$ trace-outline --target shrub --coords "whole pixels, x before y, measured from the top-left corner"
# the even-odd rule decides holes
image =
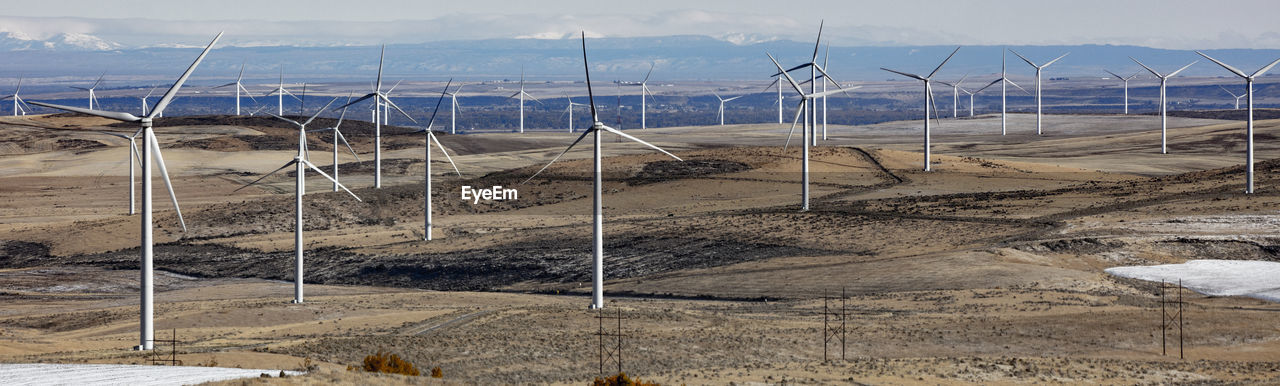
[[[431,377],[436,378],[442,378],[443,374],[442,369],[438,366],[435,367],[431,369]]]
[[[615,375],[605,378],[596,377],[591,386],[660,386],[658,383],[646,382],[638,378],[631,380],[623,371]]]
[[[406,361],[394,354],[382,352],[376,353],[378,354],[366,356],[363,363],[363,369],[367,372],[375,372],[397,374],[415,376],[419,376],[420,372],[413,364]]]

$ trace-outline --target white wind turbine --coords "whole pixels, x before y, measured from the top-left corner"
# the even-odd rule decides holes
[[[96,87],[100,84],[105,76],[105,70],[96,81],[90,87],[86,88],[82,87],[70,86],[71,88],[89,92],[88,93],[89,105],[88,109],[92,110],[99,107],[96,97],[95,92]]]
[[[1001,127],[1002,135],[1007,135],[1007,85],[1011,84],[1021,90],[1025,93],[1030,94],[1029,92],[1009,79],[1007,77],[1007,69],[1006,54],[1004,49],[1002,49],[1002,64],[1001,77],[991,83],[1001,82],[1001,99],[1002,103],[1001,110]],[[987,85],[982,88],[985,89]]]
[[[157,103],[149,115],[139,117],[126,113],[94,110],[36,102],[30,103],[40,106],[92,115],[128,122],[138,122],[141,127],[134,136],[143,135],[144,143],[141,155],[142,165],[142,201],[141,236],[141,264],[140,345],[135,348],[141,350],[151,350],[153,346],[153,263],[151,163],[144,160],[153,159],[159,167],[179,220],[185,233],[186,227],[176,200],[169,177],[152,128],[152,119],[162,112],[174,98],[180,88],[222,35],[221,31]]]
[[[434,134],[432,128],[435,117],[453,79],[450,79],[443,91],[435,109],[425,128],[420,130],[415,131],[409,134],[425,133],[424,156],[425,161],[424,192],[424,240],[429,241],[433,239],[432,234],[433,229],[432,202],[432,187],[431,180],[432,176],[431,161],[431,144],[434,143],[445,156],[448,161],[453,167],[458,176],[462,176],[458,168],[449,155],[447,150],[438,140]]]
[[[633,84],[641,88],[641,93],[640,97],[641,101],[641,111],[642,115],[641,117],[642,129],[647,128],[646,115],[647,107],[645,97],[647,96],[653,99],[656,105],[656,99],[653,94],[653,93],[647,86],[647,81],[650,77],[654,68],[652,63],[651,66],[643,81],[638,84]]]
[[[139,98],[141,102],[142,112],[144,116],[148,114],[149,107],[147,100],[153,93],[157,89],[154,87],[144,96]]]
[[[520,86],[520,90],[516,93],[510,96],[509,98],[519,98],[519,132],[524,134],[524,101],[526,96],[538,103],[543,104],[542,102],[525,91],[524,71],[523,66],[521,70]]]
[[[959,90],[966,93],[969,99],[969,113],[968,115],[971,119],[974,115],[974,96],[976,92],[972,92],[968,90],[961,87]]]
[[[958,103],[959,93],[961,89],[960,85],[970,75],[967,73],[954,83],[950,83],[942,81],[937,82],[944,85],[953,87],[953,118],[958,118]]]
[[[584,64],[593,124],[563,151],[550,162],[536,173],[522,183],[526,183],[538,175],[580,142],[589,134],[594,134],[593,158],[594,162],[593,199],[593,251],[594,255],[593,264],[593,289],[591,309],[603,309],[603,225],[602,192],[601,147],[601,132],[609,132],[659,151],[677,160],[684,161],[678,157],[656,146],[603,124],[599,119],[590,83],[589,66],[587,62],[585,40],[585,31],[582,36]]]
[[[1238,110],[1240,107],[1240,100],[1248,95],[1242,94],[1238,95],[1224,87],[1220,85],[1219,86],[1221,89],[1234,97],[1235,101],[1235,110]]]
[[[1066,56],[1069,55],[1069,52],[1062,55],[1042,65],[1038,65],[1014,51],[1010,50],[1012,52],[1031,66],[1036,69],[1035,89],[1036,105],[1036,121],[1037,135],[1042,135],[1042,129],[1041,125],[1042,121],[1042,83],[1041,74],[1043,69]]]
[[[242,92],[247,96],[256,104],[256,99],[254,99],[252,95],[241,83],[243,76],[245,66],[245,62],[242,62],[242,66],[236,81],[222,85],[214,87],[214,89],[231,86],[235,86],[236,98],[235,96],[236,104],[236,115],[241,116],[241,106]],[[281,84],[279,90],[283,90],[282,72],[281,75]],[[282,96],[280,110],[282,114]]]
[[[1134,61],[1157,77],[1160,81],[1160,90],[1159,94],[1160,99],[1161,121],[1161,154],[1167,154],[1167,105],[1166,88],[1168,79],[1193,65],[1199,61],[1194,61],[1183,67],[1166,75],[1162,75],[1134,58],[1129,57]]]
[[[821,45],[821,37],[825,21],[820,21],[820,26],[813,53],[809,62],[801,64],[781,72],[789,72],[805,68],[811,69],[811,76],[808,82],[810,86],[810,94],[818,94],[816,86],[819,72],[826,74],[823,66],[819,66],[816,62]],[[815,106],[810,113],[813,121],[815,124],[809,129],[814,131],[810,135],[812,145],[817,146],[816,123],[818,120],[817,109]]]
[[[417,122],[387,97],[386,93],[382,92],[382,80],[381,80],[385,55],[385,46],[384,44],[380,56],[377,76],[373,90],[374,91],[335,109],[341,108],[345,108],[353,104],[358,103],[370,98],[375,98],[375,145],[374,161],[375,163],[375,175],[374,188],[381,188],[382,184],[381,167],[381,127],[385,121],[385,117],[378,117],[382,111],[381,107],[385,104],[390,107],[394,108],[411,121],[416,124]]]
[[[1245,80],[1245,91],[1248,113],[1246,132],[1247,130],[1247,159],[1246,166],[1247,182],[1246,193],[1251,195],[1254,191],[1254,149],[1253,88],[1253,84],[1256,78],[1261,76],[1273,67],[1280,63],[1280,58],[1263,67],[1251,75],[1247,75],[1242,71],[1225,63],[1215,59],[1197,50],[1197,53]]]
[[[1025,93],[1030,94],[1029,92],[1011,81],[1005,78],[1002,70],[1002,76],[975,91],[971,92],[963,89],[970,97],[970,117],[974,116],[974,96],[997,83],[1006,82],[1013,85]],[[1006,88],[1004,84],[1002,84],[1002,135],[1006,135],[1005,124],[1005,103],[1007,99],[1005,94]]]
[[[566,93],[565,97],[568,102],[567,107],[564,113],[562,113],[562,118],[566,113],[568,116],[568,128],[570,133],[573,133],[573,110],[575,106],[588,106],[585,104],[574,102]]]
[[[816,131],[810,129],[816,126],[816,119],[810,124],[811,115],[807,112],[815,99],[836,93],[859,88],[861,86],[845,89],[832,78],[831,82],[837,86],[838,90],[820,92],[805,94],[800,86],[781,66],[770,54],[765,52],[778,69],[780,74],[789,82],[802,99],[797,107],[797,112],[786,143],[784,147],[784,152],[788,146],[797,123],[802,114],[805,118],[802,130],[802,161],[801,196],[802,202],[801,211],[809,211],[810,192],[809,185],[810,178],[809,171],[810,148],[812,143],[807,136],[816,135]],[[819,68],[825,78],[830,78],[823,69]]]
[[[307,132],[314,132],[333,131],[334,138],[332,146],[333,146],[333,169],[332,176],[333,180],[332,192],[338,192],[340,188],[338,181],[339,179],[339,164],[338,160],[339,146],[339,141],[341,141],[353,156],[357,162],[362,162],[359,158],[357,154],[339,129],[344,120],[347,108],[343,108],[338,121],[333,127],[311,130]],[[351,95],[348,95],[348,101],[351,101]]]
[[[300,101],[302,100],[284,88],[283,77],[283,65],[281,65],[279,83],[277,89],[271,91],[263,96],[269,96],[274,95],[278,96],[278,113],[275,115],[283,115],[283,96],[288,95]]]
[[[724,98],[713,92],[713,95],[715,95],[719,101],[719,109],[718,107],[719,122],[722,127],[724,124],[724,120],[725,104],[730,101],[738,99],[746,95],[744,95],[728,98]]]
[[[1128,115],[1129,105],[1129,98],[1128,85],[1130,81],[1138,76],[1141,72],[1136,72],[1132,75],[1128,77],[1123,77],[1115,73],[1108,70],[1103,70],[1106,72],[1117,78],[1119,80],[1123,82],[1124,92],[1124,114]]]
[[[295,270],[294,303],[304,303],[303,287],[304,277],[303,263],[304,259],[302,198],[305,194],[305,171],[309,168],[336,184],[358,201],[362,200],[307,159],[306,126],[338,99],[334,98],[305,122],[301,123],[278,115],[272,115],[281,120],[291,123],[299,128],[297,156],[282,166],[235,190],[237,191],[255,184],[273,174],[291,166],[295,166]]]
[[[961,47],[958,47],[927,76],[923,76],[893,70],[881,67],[881,69],[887,71],[920,80],[924,83],[926,96],[925,101],[924,142],[924,171],[931,171],[931,130],[929,120],[929,115],[930,107],[933,106],[936,117],[936,104],[933,100],[933,94],[931,86],[932,77],[950,60]]]
[[[23,79],[20,78],[13,94],[2,98],[0,98],[0,102],[6,99],[13,99],[13,116],[26,115],[29,106],[23,107],[26,103],[19,95],[20,90]]]
[[[129,140],[129,146],[130,152],[128,157],[129,173],[129,215],[133,215],[136,213],[135,208],[136,197],[135,194],[135,159],[138,163],[142,163],[136,143],[136,134],[132,136],[117,133],[100,131],[100,133]]]
[[[460,106],[457,100],[457,96],[461,89],[464,85],[460,83],[460,86],[452,92],[447,92],[447,86],[446,89],[446,95],[450,96],[451,101],[450,124],[450,134],[456,134],[456,119]]]

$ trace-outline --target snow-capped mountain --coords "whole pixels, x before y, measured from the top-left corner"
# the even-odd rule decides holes
[[[62,33],[47,39],[42,40],[18,31],[0,32],[0,51],[48,50],[53,51],[109,51],[124,48],[121,44],[106,40],[92,35],[80,33]]]

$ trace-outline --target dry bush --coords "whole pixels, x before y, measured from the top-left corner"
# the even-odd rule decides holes
[[[436,378],[442,378],[443,374],[442,370],[439,366],[435,366],[437,367],[432,368],[430,375],[431,377]]]
[[[591,386],[660,386],[658,383],[646,382],[638,378],[631,380],[623,371],[615,375],[605,378],[596,377]]]
[[[398,355],[384,352],[378,352],[378,354],[366,356],[363,363],[363,369],[367,372],[373,372],[397,374],[413,376],[419,376],[420,372],[413,364],[401,359]]]

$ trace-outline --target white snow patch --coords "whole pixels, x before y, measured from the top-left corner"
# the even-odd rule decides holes
[[[258,377],[263,373],[278,376],[280,370],[245,369],[208,367],[132,365],[98,364],[0,364],[0,378],[5,384],[34,385],[182,385],[243,378]],[[285,371],[290,375],[299,375],[297,371]]]
[[[1149,281],[1163,281],[1176,283],[1181,280],[1183,286],[1196,292],[1211,296],[1246,296],[1274,302],[1280,302],[1280,263],[1264,261],[1240,260],[1192,260],[1185,263],[1149,266],[1136,266],[1107,268],[1105,272],[1117,276]]]

